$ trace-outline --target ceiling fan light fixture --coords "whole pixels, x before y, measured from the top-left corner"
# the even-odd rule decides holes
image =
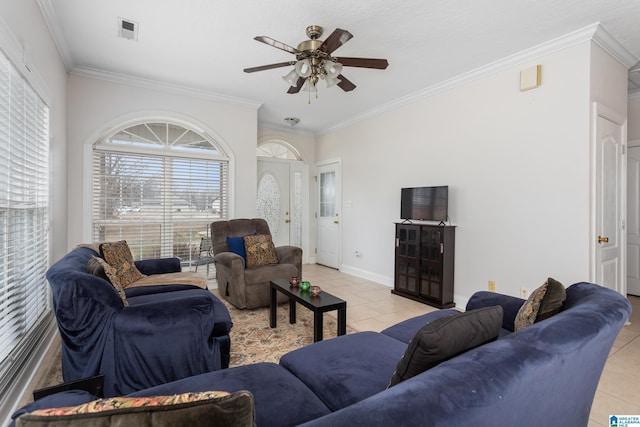
[[[334,76],[327,75],[325,78],[325,80],[327,88],[329,88],[339,83],[339,79],[336,77],[332,77]]]
[[[345,92],[350,92],[357,86],[342,74],[343,67],[357,67],[382,70],[387,68],[388,63],[387,59],[343,57],[332,57],[333,52],[354,36],[348,31],[337,27],[325,40],[319,40],[323,33],[322,27],[315,25],[307,27],[308,40],[299,43],[297,49],[291,46],[266,36],[255,36],[254,40],[295,55],[295,61],[287,61],[255,67],[245,68],[243,72],[250,73],[288,66],[294,66],[293,70],[281,78],[289,85],[288,94],[298,94],[301,90],[312,91],[318,92],[317,85],[320,80],[325,80],[328,87],[337,86]]]
[[[291,86],[296,86],[298,78],[298,74],[295,69],[292,69],[289,73],[282,77],[283,81],[284,81]]]
[[[327,76],[332,77],[336,77],[341,74],[343,67],[343,65],[337,62],[333,62],[333,61],[328,60],[324,62],[324,69],[326,73]]]
[[[304,59],[296,62],[295,66],[295,70],[299,76],[305,78],[309,77],[312,73],[312,70],[311,63],[308,59]]]

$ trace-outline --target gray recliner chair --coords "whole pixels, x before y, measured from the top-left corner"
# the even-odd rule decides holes
[[[250,309],[270,305],[270,281],[276,279],[288,279],[292,276],[302,276],[302,249],[294,246],[282,246],[275,249],[279,263],[245,268],[245,260],[239,255],[231,251],[227,243],[227,237],[241,237],[254,234],[261,235],[271,235],[268,224],[264,219],[256,218],[252,219],[235,219],[227,221],[219,221],[211,223],[212,249],[217,281],[220,295],[236,307],[242,309],[246,308]],[[278,303],[285,302],[288,297],[278,292]]]

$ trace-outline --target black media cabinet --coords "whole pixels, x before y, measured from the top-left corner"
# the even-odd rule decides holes
[[[418,224],[408,223],[396,223],[395,254],[395,272],[394,289],[390,292],[439,308],[449,308],[454,307],[454,265],[455,243],[455,226]]]

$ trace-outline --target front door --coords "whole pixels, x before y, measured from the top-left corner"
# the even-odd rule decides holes
[[[626,236],[623,232],[623,228],[625,213],[625,200],[623,190],[626,176],[624,160],[624,144],[626,136],[625,120],[618,115],[595,103],[595,159],[596,163],[595,214],[595,227],[593,239],[595,247],[595,282],[623,294],[627,293],[625,283],[626,279],[624,257],[626,250]]]
[[[627,161],[627,293],[630,294],[640,296],[640,140],[633,143],[629,142]]]
[[[265,219],[269,226],[275,246],[292,245],[302,247],[303,202],[304,166],[301,162],[286,160],[258,160],[258,167],[257,212],[259,217]]]
[[[317,244],[316,263],[335,268],[339,268],[340,228],[341,181],[340,172],[340,164],[337,162],[327,164],[317,167],[317,192],[318,198],[317,211]]]

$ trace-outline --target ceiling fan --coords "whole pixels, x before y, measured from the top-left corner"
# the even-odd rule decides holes
[[[266,36],[258,36],[253,39],[258,41],[296,55],[296,61],[290,61],[249,68],[245,68],[243,72],[250,73],[288,66],[295,66],[283,79],[290,87],[287,93],[292,94],[298,93],[307,81],[309,89],[315,88],[319,80],[325,80],[327,87],[336,85],[346,92],[356,89],[356,85],[341,74],[343,66],[378,69],[386,69],[389,62],[385,59],[341,57],[330,56],[333,52],[353,37],[352,33],[342,29],[336,29],[323,41],[318,39],[323,33],[323,28],[316,25],[306,27],[306,33],[309,39],[298,44],[297,49]]]

